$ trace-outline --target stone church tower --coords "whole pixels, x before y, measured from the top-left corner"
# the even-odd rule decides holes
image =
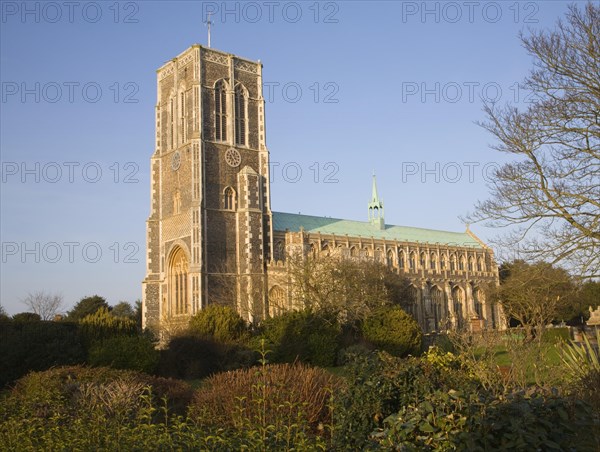
[[[194,45],[157,70],[156,147],[151,159],[151,207],[147,225],[147,262],[146,277],[143,283],[143,325],[157,331],[169,323],[187,322],[189,317],[210,303],[234,303],[241,314],[250,321],[265,317],[266,263],[270,258],[272,246],[272,218],[269,188],[269,155],[265,142],[265,107],[262,92],[262,64],[198,45]]]

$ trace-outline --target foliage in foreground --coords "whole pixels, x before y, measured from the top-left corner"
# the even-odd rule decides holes
[[[584,335],[584,341],[581,345],[573,341],[567,344],[562,344],[559,346],[566,373],[566,379],[570,382],[572,391],[584,400],[587,400],[594,408],[596,415],[600,417],[600,352],[599,348],[600,340],[600,329],[596,329],[596,345],[592,344],[586,335]]]
[[[256,390],[248,404],[259,407],[256,416],[247,414],[242,407],[230,413],[235,423],[223,426],[212,425],[201,417],[184,416],[191,394],[188,386],[182,382],[151,377],[140,373],[102,368],[69,367],[31,374],[19,381],[14,389],[3,396],[0,405],[0,442],[6,450],[257,450],[324,450],[326,446],[323,436],[313,434],[303,414],[305,405],[289,399],[283,406],[266,405],[265,392],[272,393],[268,383],[257,380]],[[277,410],[280,415],[287,412],[290,416],[277,418],[264,415],[267,410]],[[261,369],[265,376],[272,374],[268,366]],[[323,388],[313,384],[312,388],[322,392]],[[270,423],[271,419],[278,419],[276,424]]]
[[[341,379],[322,369],[311,367],[298,363],[292,364],[275,364],[223,373],[215,375],[207,379],[196,393],[190,407],[190,416],[203,426],[216,427],[235,427],[241,425],[240,413],[250,420],[280,426],[282,422],[302,422],[314,432],[323,431],[331,422],[330,397],[341,389],[342,385]]]
[[[577,399],[561,396],[556,392],[533,387],[526,391],[495,391],[484,388],[477,377],[464,368],[461,359],[449,353],[443,354],[434,348],[423,358],[397,359],[385,354],[376,354],[360,358],[352,368],[348,390],[337,398],[334,423],[334,443],[338,448],[420,450],[442,451],[449,450],[593,450],[599,446],[598,420],[589,404]]]

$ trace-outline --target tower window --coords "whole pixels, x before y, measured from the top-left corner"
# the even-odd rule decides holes
[[[218,141],[225,141],[227,138],[227,103],[225,82],[221,80],[215,84],[215,139]]]
[[[224,196],[224,209],[229,210],[235,210],[235,194],[234,190],[230,187],[226,187],[224,191],[223,198]]]
[[[240,84],[238,84],[235,89],[235,141],[237,145],[247,145],[247,97],[245,88]]]
[[[187,314],[188,312],[188,261],[184,252],[181,248],[177,248],[172,254],[169,265],[168,280],[170,289],[169,293],[170,301],[170,311],[172,315]]]

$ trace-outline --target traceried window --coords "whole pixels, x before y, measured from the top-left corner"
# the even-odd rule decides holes
[[[219,80],[215,85],[215,90],[214,94],[215,98],[215,139],[218,141],[225,141],[227,138],[227,96],[226,85],[223,80]]]
[[[358,256],[358,252],[356,247],[354,246],[353,245],[350,249],[350,256],[352,257],[356,257]]]
[[[437,264],[437,259],[435,254],[433,252],[430,257],[430,269],[432,270],[436,270]]]
[[[465,269],[465,260],[464,255],[461,255],[459,259],[459,270],[462,271]]]
[[[478,258],[477,261],[477,271],[481,272],[482,270],[483,272],[483,263],[482,258]]]
[[[394,266],[394,254],[392,250],[388,250],[387,253],[387,266],[392,267]]]
[[[474,262],[473,257],[469,257],[468,260],[468,265],[467,267],[469,271],[473,271],[474,267],[473,262]]]
[[[188,314],[188,272],[189,274],[188,260],[183,250],[178,247],[172,254],[169,263],[168,279],[169,287],[169,295],[170,313],[173,315]]]
[[[463,311],[464,297],[464,293],[463,289],[456,285],[451,291],[452,297],[453,307],[456,319],[457,325],[460,328],[464,327],[464,318]]]
[[[224,203],[223,202],[224,208],[224,209],[229,210],[235,210],[235,191],[230,187],[226,187],[223,193]]]
[[[409,267],[411,270],[415,270],[416,266],[416,257],[414,252],[411,252],[409,258]]]
[[[447,265],[446,256],[447,255],[443,254],[441,255],[440,264],[440,268],[441,270],[445,270]]]
[[[455,271],[456,269],[457,263],[456,259],[456,255],[455,254],[451,254],[450,259],[450,269],[451,271]]]
[[[248,102],[246,89],[239,83],[235,88],[235,143],[238,145],[247,146],[247,100]]]
[[[286,305],[286,295],[285,290],[281,287],[276,285],[271,288],[268,295],[270,316],[276,316],[281,314],[285,311]]]
[[[399,268],[403,269],[405,265],[404,260],[404,252],[400,250],[398,254],[398,258]]]
[[[423,252],[421,252],[420,255],[420,267],[423,269],[427,268],[426,267],[426,254]]]
[[[278,241],[275,245],[275,260],[278,261],[283,260],[284,258],[284,244],[280,241]]]

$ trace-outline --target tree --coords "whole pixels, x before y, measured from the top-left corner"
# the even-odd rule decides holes
[[[543,328],[554,320],[569,320],[563,317],[565,312],[570,312],[570,308],[577,304],[577,298],[576,287],[567,271],[544,262],[533,264],[529,264],[521,260],[503,264],[500,269],[501,284],[497,287],[489,286],[489,295],[492,300],[501,303],[506,314],[519,322],[524,327],[529,338],[537,337],[541,339]]]
[[[113,306],[111,310],[111,315],[118,317],[129,318],[135,321],[135,314],[134,310],[128,302],[122,301]]]
[[[104,308],[108,310],[110,309],[110,307],[104,298],[95,294],[94,296],[83,297],[74,307],[68,314],[67,319],[73,321],[78,321],[89,315],[96,313],[99,309]]]
[[[0,321],[5,320],[9,320],[9,317],[6,311],[2,305],[0,305]]]
[[[39,314],[34,313],[30,312],[23,312],[13,315],[12,319],[15,321],[22,322],[38,322],[42,320]]]
[[[52,294],[41,291],[37,291],[32,293],[30,292],[21,302],[27,306],[32,312],[39,315],[42,320],[52,320],[58,314],[63,303],[63,297],[59,294]]]
[[[394,273],[384,264],[371,260],[344,259],[337,256],[304,256],[299,254],[286,256],[290,279],[290,286],[295,307],[323,312],[335,318],[349,322],[365,318],[373,310],[379,307],[402,303],[409,299],[408,291],[409,281]]]
[[[600,276],[600,6],[589,3],[582,10],[576,5],[569,6],[565,21],[559,20],[554,31],[533,31],[530,36],[520,35],[523,47],[534,58],[534,67],[522,85],[531,101],[523,111],[512,105],[500,107],[491,102],[484,105],[487,121],[480,124],[498,139],[493,149],[519,157],[516,161],[504,165],[495,172],[493,181],[490,186],[491,198],[476,204],[474,211],[465,220],[475,222],[482,221],[490,227],[512,227],[511,232],[496,240],[497,244],[518,251],[518,255],[531,261],[545,260],[554,264],[561,262],[584,277],[591,278]]]

